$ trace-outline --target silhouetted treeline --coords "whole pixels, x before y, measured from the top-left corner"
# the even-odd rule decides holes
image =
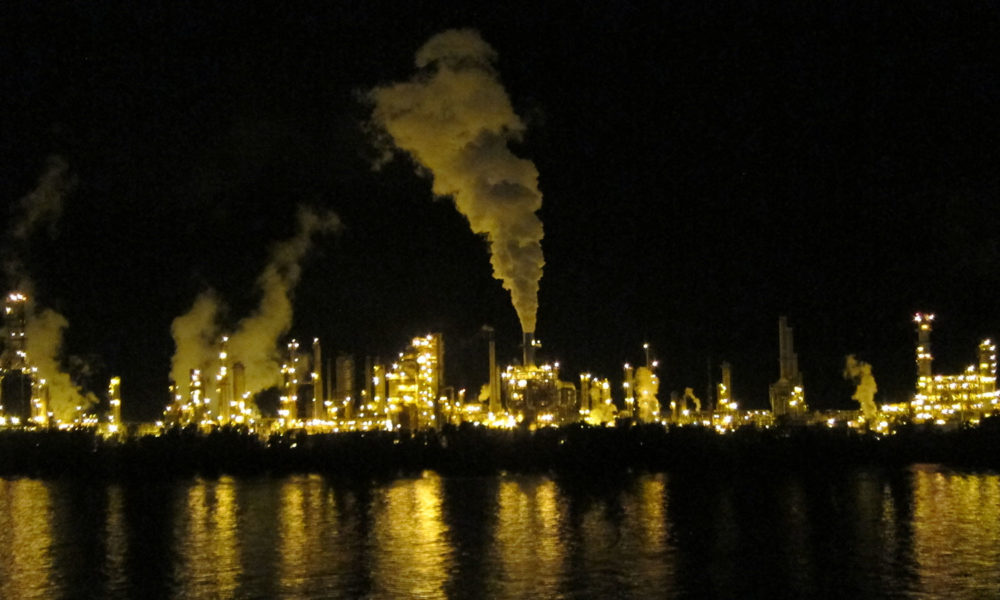
[[[492,430],[473,426],[447,427],[439,431],[311,434],[296,430],[264,439],[239,429],[223,428],[205,434],[192,429],[170,429],[162,435],[107,439],[88,431],[0,431],[0,476],[147,478],[313,472],[345,477],[382,478],[433,470],[445,475],[495,474],[501,472],[549,472],[560,475],[601,478],[641,471],[688,471],[725,473],[782,469],[815,469],[859,465],[900,465],[925,462],[1000,469],[1000,423],[990,419],[979,427],[948,431],[911,426],[886,436],[823,427],[745,428],[724,434],[700,427],[666,428],[655,424],[602,428],[579,425],[537,430]]]

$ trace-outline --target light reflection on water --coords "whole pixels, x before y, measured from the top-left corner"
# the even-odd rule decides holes
[[[932,465],[902,470],[866,470],[805,475],[706,477],[690,475],[647,475],[607,482],[585,482],[532,475],[445,479],[432,473],[380,483],[332,481],[319,476],[237,479],[229,477],[170,482],[87,483],[70,481],[0,480],[0,598],[171,598],[485,597],[494,598],[719,597],[989,597],[1000,587],[1000,476],[990,473],[960,473]]]

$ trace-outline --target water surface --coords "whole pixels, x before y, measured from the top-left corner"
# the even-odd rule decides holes
[[[995,597],[1000,588],[1000,477],[993,473],[968,473],[927,465],[898,470],[864,469],[808,474],[748,474],[732,478],[687,474],[657,474],[594,482],[528,475],[444,479],[428,471],[419,477],[382,482],[347,482],[306,475],[272,478],[232,478],[88,483],[68,480],[0,479],[0,598],[290,598],[370,597],[465,598],[829,597],[970,598]]]

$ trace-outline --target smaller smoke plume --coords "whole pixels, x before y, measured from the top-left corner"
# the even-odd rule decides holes
[[[254,312],[240,321],[228,342],[229,354],[233,363],[242,363],[245,368],[245,390],[253,394],[279,384],[280,366],[278,342],[289,330],[292,324],[293,312],[292,294],[301,274],[301,262],[311,247],[314,235],[333,231],[340,225],[339,219],[333,213],[319,213],[300,207],[297,215],[298,229],[293,237],[275,245],[272,250],[270,260],[257,280],[257,286],[262,294],[260,303]],[[223,304],[215,293],[210,290],[200,294],[189,312],[174,319],[171,328],[176,348],[171,365],[171,379],[183,389],[188,382],[191,369],[211,370],[218,356],[221,331],[218,321]]]
[[[84,394],[73,382],[71,378],[62,368],[60,361],[63,332],[69,323],[64,316],[51,309],[43,309],[38,311],[30,310],[27,315],[25,326],[25,351],[31,366],[38,370],[32,375],[37,379],[44,380],[49,389],[50,401],[49,409],[56,419],[66,422],[72,421],[78,414],[78,409],[85,410],[97,403],[97,398],[91,393]]]
[[[3,257],[8,286],[12,289],[27,291],[31,283],[24,266],[28,240],[39,228],[46,227],[50,236],[55,234],[56,223],[62,214],[64,198],[75,188],[77,181],[65,159],[57,155],[52,155],[47,159],[45,169],[33,190],[22,198],[14,207],[10,225],[5,239]]]
[[[41,228],[46,226],[49,236],[55,235],[55,226],[62,213],[64,199],[75,188],[77,181],[66,160],[54,154],[47,159],[46,166],[35,188],[18,202],[5,240],[4,255],[4,267],[10,287],[33,298],[33,284],[24,266],[28,240]],[[68,422],[78,416],[79,410],[86,410],[98,401],[94,394],[82,393],[62,366],[61,359],[63,332],[68,326],[68,320],[56,311],[31,304],[27,308],[25,318],[25,349],[29,365],[35,369],[33,377],[38,380],[44,380],[49,389],[50,409],[56,419]]]
[[[218,317],[221,307],[219,299],[213,290],[209,289],[198,296],[189,312],[174,319],[171,325],[171,331],[176,349],[171,365],[171,379],[179,389],[186,389],[190,379],[190,369],[197,369],[207,371],[217,356],[215,345],[219,336]]]
[[[230,353],[234,362],[242,362],[246,370],[246,391],[255,393],[277,385],[280,372],[280,362],[277,351],[278,341],[291,329],[293,314],[292,294],[301,274],[301,262],[311,247],[314,235],[335,231],[340,226],[339,219],[332,213],[317,213],[301,207],[298,213],[298,230],[293,237],[275,245],[269,262],[257,280],[257,285],[262,293],[261,303],[252,314],[240,321],[234,334],[230,337],[229,344]]]
[[[538,302],[537,293],[544,263],[541,245],[544,230],[536,212],[541,208],[542,196],[538,189],[538,172],[533,162],[515,156],[508,148],[508,141],[519,139],[526,128],[514,109],[492,66],[498,55],[473,29],[448,30],[432,37],[416,54],[416,66],[422,70],[409,81],[371,90],[370,97],[374,104],[373,121],[391,139],[396,148],[407,153],[432,175],[434,195],[451,198],[474,232],[487,236],[494,275],[509,292],[524,333],[534,332]]]
[[[44,225],[48,226],[50,235],[55,233],[54,226],[62,213],[64,197],[72,191],[77,182],[76,177],[71,174],[68,163],[59,155],[48,157],[45,170],[41,176],[35,189],[19,201],[19,218],[11,225],[10,235],[17,240],[25,240],[40,227]]]
[[[874,401],[874,397],[877,392],[877,385],[871,371],[871,366],[867,363],[856,359],[854,355],[847,355],[845,363],[844,376],[856,383],[856,390],[851,399],[859,402],[861,410],[865,418],[869,423],[874,421],[877,417],[877,407]]]

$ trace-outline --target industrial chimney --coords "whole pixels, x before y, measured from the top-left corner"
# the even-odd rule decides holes
[[[535,341],[533,332],[523,332],[523,367],[531,367],[535,366],[534,361],[534,355]]]

